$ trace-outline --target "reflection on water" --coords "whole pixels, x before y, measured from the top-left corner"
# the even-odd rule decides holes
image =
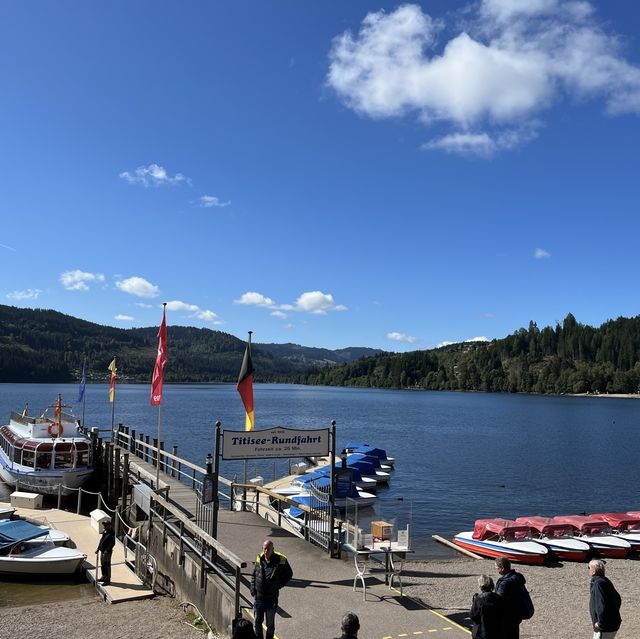
[[[52,603],[82,599],[99,598],[95,588],[85,580],[84,573],[76,577],[67,577],[63,579],[49,579],[45,580],[41,577],[36,577],[20,579],[19,577],[3,575],[0,581],[0,607],[14,607]]]

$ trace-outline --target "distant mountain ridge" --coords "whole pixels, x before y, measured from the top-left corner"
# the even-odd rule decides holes
[[[87,363],[87,380],[104,381],[107,377],[107,365],[116,356],[119,377],[124,380],[145,382],[150,380],[157,349],[157,327],[124,329],[99,325],[51,310],[29,309],[0,305],[0,382],[67,382],[77,380],[85,359]],[[165,374],[166,382],[236,382],[246,343],[230,334],[210,329],[170,325],[169,330],[169,361]],[[310,367],[319,367],[349,362],[363,355],[378,355],[384,350],[354,347],[335,351],[292,344],[267,344],[253,343],[252,354],[257,381],[290,381],[291,377]]]

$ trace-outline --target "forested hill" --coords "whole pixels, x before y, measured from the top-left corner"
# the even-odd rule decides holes
[[[87,362],[87,380],[104,382],[108,377],[107,366],[116,355],[120,380],[145,382],[150,380],[157,351],[157,327],[126,329],[104,326],[78,319],[55,311],[26,309],[0,305],[0,382],[66,382],[79,380],[84,358]],[[224,332],[171,325],[169,329],[169,362],[165,371],[165,381],[170,382],[237,381],[246,342]],[[284,345],[255,343],[252,349],[252,357],[256,373],[256,381],[289,381],[291,376],[309,367],[348,362],[363,354],[375,354],[383,351],[357,348],[333,351],[288,344]]]
[[[541,329],[533,322],[505,338],[485,343],[463,343],[432,350],[370,357],[352,363],[298,375],[299,382],[314,384],[389,388],[417,388],[435,390],[465,390],[499,392],[574,393],[596,392],[601,393],[636,393],[640,389],[640,316],[609,321],[597,328],[578,323],[570,313],[561,324]]]

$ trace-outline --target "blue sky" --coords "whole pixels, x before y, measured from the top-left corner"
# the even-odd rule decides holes
[[[289,342],[333,348],[359,345],[404,352],[477,337],[498,338],[534,320],[541,326],[561,321],[570,311],[582,322],[597,325],[608,319],[640,312],[635,292],[638,277],[640,105],[640,6],[623,0],[593,2],[548,0],[435,1],[401,5],[388,2],[289,2],[6,2],[0,9],[0,210],[0,302],[17,306],[54,309],[97,323],[123,327],[159,325],[162,302],[168,302],[167,325],[193,325],[221,330],[243,338],[253,329],[255,342]]]

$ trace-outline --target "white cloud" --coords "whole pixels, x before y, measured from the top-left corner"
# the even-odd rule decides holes
[[[246,292],[238,300],[234,300],[234,303],[238,304],[259,306],[268,307],[274,306],[275,304],[273,300],[259,293],[255,292]]]
[[[325,314],[329,311],[342,311],[347,310],[346,306],[336,304],[332,295],[324,293],[320,291],[313,291],[303,293],[299,296],[295,303],[296,310],[316,314]]]
[[[158,296],[159,292],[158,286],[152,284],[142,277],[134,276],[116,282],[116,287],[128,294],[144,298],[153,298]]]
[[[167,311],[181,311],[189,313],[191,318],[197,319],[217,325],[223,324],[223,322],[215,312],[205,309],[201,309],[198,305],[187,303],[178,300],[174,300],[167,303],[166,307]]]
[[[169,311],[185,311],[195,313],[200,309],[197,305],[185,303],[181,301],[175,300],[167,303],[166,309]]]
[[[3,244],[0,243],[0,247],[1,247],[5,249],[9,250],[13,252],[16,252],[16,249],[10,246]]]
[[[6,295],[7,298],[15,301],[34,300],[38,298],[43,291],[39,289],[28,289],[21,291],[15,291],[11,292]]]
[[[270,315],[279,319],[285,319],[289,316],[287,314],[281,311],[277,310],[270,313]]]
[[[504,130],[491,135],[486,132],[469,132],[465,131],[451,133],[423,144],[421,148],[425,150],[441,150],[448,153],[470,157],[491,158],[500,152],[514,149],[532,140],[538,135],[534,126],[517,130]]]
[[[403,333],[397,332],[390,332],[386,334],[387,339],[394,341],[408,343],[412,344],[417,342],[417,338],[413,336],[407,335]]]
[[[361,115],[373,118],[394,118],[415,114],[425,125],[444,124],[453,127],[451,133],[427,143],[424,148],[488,157],[500,151],[510,150],[534,137],[539,115],[561,100],[602,99],[609,114],[640,113],[640,66],[628,62],[622,55],[620,38],[599,26],[591,3],[581,0],[485,0],[467,7],[464,27],[457,27],[450,37],[445,35],[443,22],[434,19],[415,4],[403,5],[391,12],[380,11],[367,14],[357,34],[347,31],[334,39],[329,56],[328,84],[346,105]]]
[[[154,308],[154,306],[150,304],[140,302],[136,302],[135,305],[141,308],[149,309]]]
[[[131,316],[123,314],[118,314],[114,316],[114,319],[120,321],[133,321],[135,318]]]
[[[191,180],[187,177],[180,173],[173,176],[169,175],[164,167],[155,164],[151,164],[147,167],[143,166],[137,168],[134,172],[124,171],[119,174],[119,177],[125,180],[131,184],[142,184],[145,188],[150,186],[177,185],[184,182],[191,185]]]
[[[223,208],[228,206],[232,203],[230,201],[222,202],[219,198],[215,196],[204,195],[200,197],[199,203],[201,207],[208,208],[216,207]]]
[[[330,311],[343,311],[348,310],[346,306],[335,303],[333,296],[319,291],[303,292],[293,304],[278,304],[272,299],[257,292],[246,292],[238,299],[233,302],[239,304],[250,305],[275,309],[271,314],[278,317],[285,317],[284,312],[294,311],[325,315]],[[276,312],[282,312],[282,315],[276,315]]]
[[[536,248],[534,252],[534,255],[535,259],[547,259],[551,257],[550,253],[544,249],[540,248]]]
[[[95,273],[85,272],[75,269],[77,270],[67,271],[61,274],[60,281],[66,290],[75,291],[85,291],[89,290],[89,283],[96,282],[104,282],[105,278],[104,275]]]
[[[445,346],[461,343],[476,342],[489,342],[488,338],[484,336],[478,336],[476,337],[470,338],[457,341],[443,341],[437,344],[435,348],[439,348]]]

